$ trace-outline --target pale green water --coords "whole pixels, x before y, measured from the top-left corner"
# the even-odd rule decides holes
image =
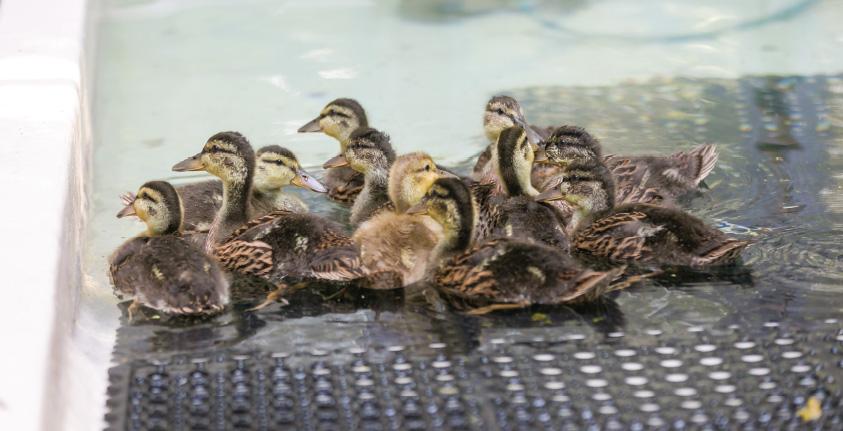
[[[799,135],[804,150],[760,152],[743,126],[763,127],[762,121],[741,117],[758,101],[735,99],[743,91],[736,79],[747,74],[813,75],[843,72],[843,9],[840,2],[754,1],[736,2],[718,1],[682,6],[666,2],[414,1],[171,1],[106,1],[99,32],[94,111],[94,179],[86,267],[90,276],[79,320],[79,338],[93,346],[80,365],[103,373],[119,314],[105,274],[108,253],[142,226],[116,218],[120,193],[156,178],[180,178],[169,171],[172,164],[198,151],[207,137],[220,130],[239,130],[257,146],[278,143],[293,150],[306,166],[316,166],[337,152],[338,146],[326,136],[295,134],[295,129],[318,113],[323,104],[336,97],[357,97],[367,110],[372,125],[389,133],[398,152],[426,150],[444,164],[458,165],[482,149],[481,113],[488,96],[506,91],[520,97],[529,120],[539,124],[577,123],[588,127],[613,152],[668,152],[704,141],[720,143],[722,161],[709,180],[712,190],[692,207],[696,214],[769,233],[745,255],[750,273],[714,282],[707,276],[670,285],[653,283],[621,294],[616,300],[626,325],[680,326],[733,319],[748,307],[756,309],[746,319],[827,317],[841,313],[840,291],[839,200],[842,101],[840,80],[826,82],[791,105],[824,106],[823,124],[810,119],[812,112],[800,111],[813,132]],[[417,314],[391,317],[402,329],[379,330],[372,313],[362,310],[335,322],[336,317],[296,319],[274,314],[267,316],[269,324],[250,345],[280,332],[289,343],[306,338],[355,343],[368,336],[415,337],[407,328],[432,331]],[[520,317],[519,322],[495,319],[479,320],[484,335],[510,331],[547,331]],[[788,95],[787,85],[775,80],[758,85]],[[632,84],[673,77],[692,78],[651,85]],[[557,330],[572,323],[560,315]],[[781,209],[800,205],[796,213]],[[230,315],[217,322],[225,328]]]

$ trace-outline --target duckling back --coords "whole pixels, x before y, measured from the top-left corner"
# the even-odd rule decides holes
[[[229,301],[229,287],[226,278],[216,263],[198,249],[188,244],[185,240],[173,235],[152,237],[138,237],[130,239],[115,251],[111,258],[109,272],[118,297],[132,299],[144,306],[169,314],[193,315],[214,313],[222,310]]]
[[[433,280],[442,292],[456,300],[451,302],[462,303],[473,307],[504,303],[515,304],[556,304],[594,300],[609,289],[609,283],[619,272],[598,272],[585,269],[570,257],[556,248],[505,238],[500,238],[484,242],[461,254],[445,259],[434,273]]]
[[[261,277],[276,281],[286,278],[296,278],[341,281],[355,280],[365,276],[360,259],[358,248],[337,224],[315,215],[278,211],[251,222],[234,232],[213,250],[214,257],[228,270]]]

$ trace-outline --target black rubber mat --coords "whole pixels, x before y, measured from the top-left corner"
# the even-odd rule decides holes
[[[409,429],[518,429],[771,428],[803,427],[835,429],[843,428],[843,330],[837,321],[811,332],[792,332],[772,322],[751,331],[734,327],[710,330],[690,326],[684,334],[665,335],[656,330],[629,334],[614,332],[604,336],[569,333],[550,339],[493,339],[470,354],[453,354],[444,342],[412,347],[396,345],[328,351],[291,351],[280,347],[271,351],[242,354],[228,351],[210,352],[206,355],[175,356],[158,362],[136,361],[111,369],[110,429],[141,430],[206,429],[390,430]],[[805,407],[812,396],[820,405],[820,417],[812,423]]]

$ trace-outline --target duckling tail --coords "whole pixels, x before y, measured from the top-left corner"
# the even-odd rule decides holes
[[[692,172],[690,176],[695,186],[699,185],[711,172],[714,168],[718,159],[718,154],[715,145],[709,144],[698,146],[689,151],[688,154],[696,163],[691,163],[691,167],[697,168]]]
[[[597,299],[604,294],[616,289],[612,288],[611,282],[622,274],[625,270],[625,266],[605,271],[585,271],[575,280],[572,288],[556,299],[557,303],[581,303],[593,301]]]
[[[740,256],[741,252],[750,244],[750,241],[733,239],[727,239],[727,240],[708,251],[704,254],[696,257],[692,260],[691,265],[696,266],[725,265],[735,262]]]

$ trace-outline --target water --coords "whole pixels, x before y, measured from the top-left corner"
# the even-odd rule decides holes
[[[190,1],[104,1],[99,31],[94,110],[94,169],[86,270],[90,278],[83,295],[77,334],[82,346],[78,364],[102,379],[115,332],[120,327],[116,360],[217,348],[256,350],[320,348],[330,350],[359,346],[445,342],[458,353],[481,349],[494,339],[520,340],[581,331],[603,334],[646,330],[682,334],[688,327],[784,321],[809,328],[843,312],[841,277],[843,266],[843,207],[839,198],[843,177],[843,106],[842,10],[840,2],[792,1],[711,2],[682,6],[669,2],[505,1]],[[121,193],[155,177],[183,181],[168,170],[172,164],[199,151],[206,138],[220,130],[240,130],[258,147],[275,143],[289,147],[313,171],[339,148],[329,137],[294,132],[334,97],[355,97],[366,107],[372,125],[389,132],[398,151],[426,150],[444,164],[468,169],[471,157],[484,147],[480,118],[484,101],[497,92],[512,94],[521,101],[529,120],[538,125],[577,124],[586,127],[614,153],[667,153],[703,142],[718,143],[720,162],[707,181],[709,190],[688,207],[696,215],[755,242],[745,253],[743,267],[709,272],[678,271],[640,285],[590,307],[534,309],[473,318],[405,303],[389,295],[343,302],[311,296],[257,314],[243,312],[245,305],[213,320],[197,323],[152,321],[129,327],[122,321],[105,274],[108,254],[142,226],[115,218]],[[316,211],[336,218],[344,210],[313,195],[304,195]]]

